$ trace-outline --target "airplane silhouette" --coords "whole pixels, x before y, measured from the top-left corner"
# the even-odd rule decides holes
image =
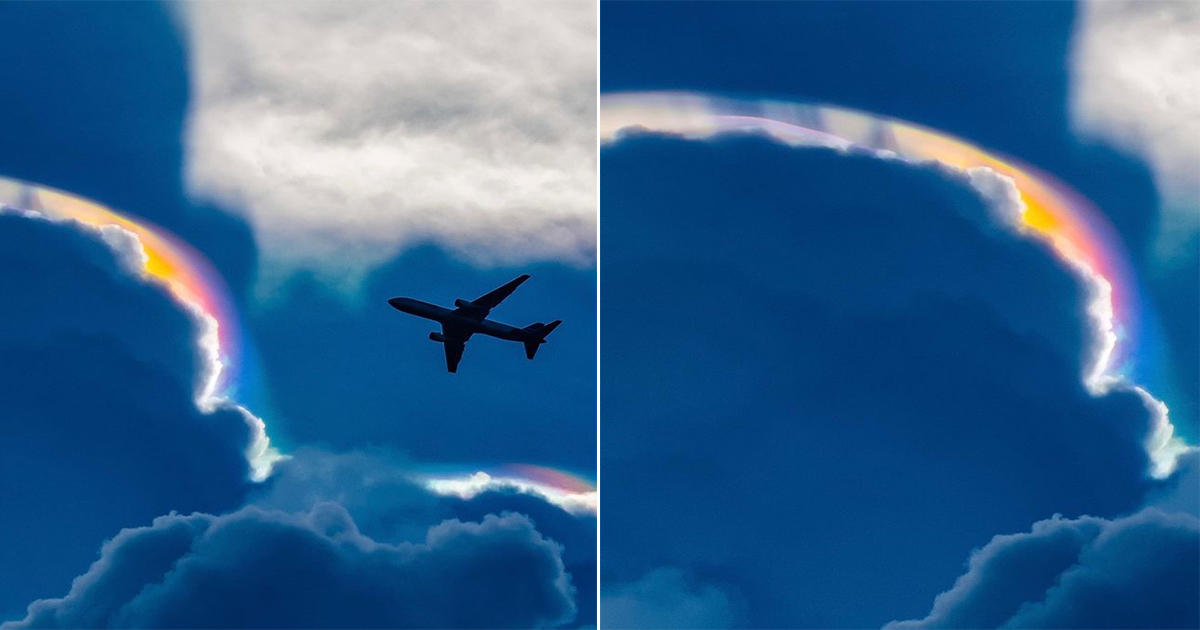
[[[429,339],[443,344],[448,371],[455,374],[467,342],[473,334],[477,333],[506,340],[523,342],[528,360],[533,359],[539,346],[545,343],[545,339],[562,321],[556,320],[548,324],[535,323],[522,329],[487,319],[487,315],[531,276],[523,275],[472,301],[456,299],[452,310],[403,296],[387,300],[392,307],[403,312],[442,323],[442,332],[430,332]]]

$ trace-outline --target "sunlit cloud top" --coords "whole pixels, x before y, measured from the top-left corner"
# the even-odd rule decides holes
[[[512,491],[536,495],[572,514],[596,514],[598,507],[598,493],[594,484],[585,477],[564,470],[527,464],[509,464],[490,469],[467,472],[453,472],[453,468],[443,468],[417,476],[427,489],[437,494],[469,499],[488,491]]]

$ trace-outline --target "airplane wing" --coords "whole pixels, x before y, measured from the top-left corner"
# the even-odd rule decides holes
[[[530,275],[525,274],[486,294],[474,300],[472,304],[489,310],[494,308],[515,291],[517,287],[530,278]]]
[[[454,326],[443,325],[443,343],[448,371],[451,373],[456,373],[460,361],[464,352],[466,343],[473,333]]]

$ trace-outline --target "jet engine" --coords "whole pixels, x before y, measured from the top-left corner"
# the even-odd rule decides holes
[[[454,301],[454,305],[459,308],[466,309],[470,310],[478,308],[473,302],[459,298]]]
[[[431,332],[429,335],[429,339],[436,342],[443,343],[445,342],[445,338],[443,334],[438,332]]]

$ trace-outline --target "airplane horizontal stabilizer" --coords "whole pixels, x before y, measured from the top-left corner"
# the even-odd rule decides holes
[[[556,328],[561,324],[561,320],[555,320],[549,324],[537,323],[531,325],[523,329],[533,337],[524,342],[527,358],[531,360],[533,359],[539,346],[545,342],[545,338]]]

